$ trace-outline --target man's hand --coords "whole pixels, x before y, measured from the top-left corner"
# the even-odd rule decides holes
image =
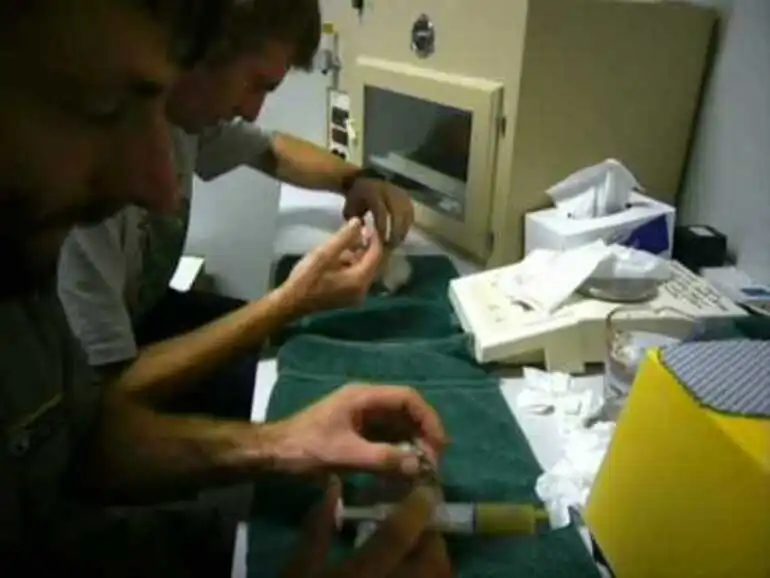
[[[438,500],[437,495],[429,488],[422,486],[415,488],[406,499],[399,504],[389,518],[381,524],[373,536],[345,561],[332,567],[327,565],[327,558],[335,528],[335,512],[340,495],[340,482],[333,478],[323,503],[307,517],[303,534],[289,565],[284,570],[280,578],[356,578],[364,576],[368,578],[449,578],[451,570],[446,563],[438,564],[430,551],[430,533],[425,532]]]
[[[383,180],[362,177],[356,180],[346,194],[346,200],[343,211],[343,216],[347,219],[355,217],[363,218],[368,212],[372,213],[376,229],[382,241],[390,247],[398,246],[403,242],[414,221],[414,209],[411,199],[405,191]],[[388,236],[388,222],[390,222],[390,233]]]
[[[444,430],[438,415],[414,389],[407,387],[379,385],[347,385],[284,421],[272,424],[274,445],[272,449],[277,469],[296,474],[311,474],[346,471],[363,471],[412,477],[419,474],[420,466],[418,456],[399,447],[398,442],[417,440],[429,459],[436,463],[446,443]]]
[[[290,275],[278,291],[300,315],[322,310],[359,304],[366,296],[379,270],[383,253],[382,244],[376,235],[367,232],[359,219],[352,219],[330,239],[307,255],[295,266]]]

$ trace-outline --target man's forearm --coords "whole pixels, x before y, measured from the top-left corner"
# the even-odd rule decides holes
[[[279,454],[283,437],[281,424],[253,424],[163,415],[144,405],[140,401],[120,390],[110,389],[105,398],[103,411],[75,472],[78,490],[86,499],[103,503],[140,503],[174,498],[186,492],[253,479],[259,473],[273,471],[280,466]]]
[[[311,143],[277,132],[272,138],[272,146],[254,166],[280,180],[303,188],[342,193],[346,179],[358,172],[359,168],[355,165],[347,162],[330,152]]]
[[[112,387],[136,396],[153,405],[171,398],[190,383],[200,380],[203,376],[231,358],[261,343],[277,330],[295,318],[297,314],[279,290],[272,292],[262,299],[248,304],[229,314],[189,333],[154,344],[142,349],[136,359],[114,376]]]

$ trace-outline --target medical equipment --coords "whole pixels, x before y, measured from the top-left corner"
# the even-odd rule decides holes
[[[464,329],[472,338],[474,356],[478,362],[536,363],[544,360],[547,370],[574,373],[584,372],[587,363],[600,363],[605,360],[606,346],[605,330],[607,317],[620,305],[575,294],[566,303],[550,314],[533,311],[511,301],[502,288],[516,264],[456,279],[450,282],[449,298]],[[748,313],[718,291],[707,281],[671,260],[671,279],[659,287],[656,296],[641,307],[617,315],[615,327],[628,330],[664,332],[680,327],[684,316],[698,320],[745,317]]]
[[[770,315],[770,286],[758,283],[736,267],[719,267],[717,268],[705,268],[701,270],[701,274],[724,293],[734,300],[757,314]]]
[[[523,215],[547,205],[546,188],[576,170],[612,157],[623,161],[653,197],[672,204],[680,183],[707,62],[716,11],[680,2],[643,2],[624,0],[552,0],[448,2],[441,0],[368,0],[354,10],[346,0],[330,0],[324,12],[339,36],[339,80],[329,92],[330,148],[356,164],[377,169],[384,177],[408,190],[415,201],[415,223],[448,245],[455,247],[486,267],[502,266],[522,258]]]
[[[433,518],[429,525],[430,529],[449,534],[482,535],[532,535],[550,529],[549,516],[545,510],[533,506],[502,503],[445,503],[436,507]],[[338,521],[343,523],[348,522],[383,522],[396,506],[392,504],[378,504],[373,506],[354,507],[350,506],[341,506],[338,510]]]

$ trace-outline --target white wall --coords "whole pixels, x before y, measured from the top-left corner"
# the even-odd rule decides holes
[[[187,253],[206,256],[206,271],[213,275],[218,289],[223,294],[244,299],[254,299],[264,295],[268,287],[270,270],[278,223],[280,184],[248,168],[242,168],[209,183],[196,181],[192,206],[192,215],[186,249]],[[257,122],[259,126],[269,130],[280,130],[325,146],[326,142],[325,102],[328,79],[319,73],[294,72],[289,74],[280,88],[268,98]],[[320,0],[323,14],[330,11],[329,4],[340,0]]]
[[[708,84],[690,165],[685,183],[681,205],[683,223],[708,223],[728,235],[731,248],[736,253],[739,267],[759,281],[770,283],[770,0],[691,0],[692,2],[719,7],[724,16],[718,51],[713,72]]]
[[[268,288],[270,269],[277,226],[280,191],[279,183],[249,168],[241,168],[208,183],[196,180],[193,196],[191,220],[186,249],[187,254],[201,255],[206,258],[206,271],[213,276],[218,291],[225,295],[246,299],[254,299],[263,295]],[[296,72],[289,75],[281,87],[268,98],[257,124],[266,129],[287,132],[320,144],[325,144],[325,94],[327,79],[319,73]]]
[[[726,233],[743,269],[758,280],[770,283],[770,0],[689,0],[696,3],[720,7],[725,17],[715,66],[707,87],[680,207],[682,222],[711,224]],[[223,293],[246,298],[258,297],[266,284],[279,200],[279,187],[246,168],[211,183],[196,186],[188,251],[207,256],[207,269],[216,275]],[[321,144],[325,144],[325,92],[329,81],[320,74],[295,73],[289,76],[284,84],[268,101],[258,124],[267,128],[283,130]],[[334,0],[321,0],[325,12],[330,13]],[[333,8],[348,10],[350,3],[346,2]]]

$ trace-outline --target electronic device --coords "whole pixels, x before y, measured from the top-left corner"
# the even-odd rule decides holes
[[[727,261],[728,244],[726,236],[711,226],[703,225],[680,225],[675,228],[674,237],[674,258],[692,271],[699,272],[703,268],[721,267]]]
[[[330,151],[342,159],[347,161],[350,157],[350,153],[351,141],[355,136],[352,129],[350,118],[350,100],[348,95],[333,89],[329,89],[327,95],[327,102],[328,106],[327,115],[327,146]]]
[[[348,144],[333,136],[333,150],[360,166],[377,168],[413,196],[417,226],[487,268],[513,263],[523,258],[523,215],[547,205],[546,189],[575,171],[612,156],[626,165],[652,197],[673,205],[686,160],[717,15],[713,9],[676,2],[643,2],[627,0],[568,0],[448,2],[444,0],[370,0],[354,3],[331,3],[325,14],[339,37],[339,83],[332,86],[349,97]],[[345,129],[330,116],[330,125]]]
[[[735,267],[718,267],[716,268],[704,268],[699,272],[722,292],[741,305],[760,315],[770,315],[770,286],[755,282],[750,276]]]
[[[604,362],[607,349],[607,317],[616,309],[625,305],[588,298],[577,294],[550,315],[530,310],[510,300],[499,285],[516,265],[512,265],[456,279],[450,282],[449,298],[464,329],[472,338],[474,356],[478,362],[527,363],[544,362],[547,370],[577,373],[585,371],[587,364]],[[621,320],[615,315],[614,323],[624,328],[652,331],[671,331],[685,321],[743,317],[749,314],[705,280],[675,261],[671,261],[672,278],[658,288],[657,296],[645,303],[626,308]]]

